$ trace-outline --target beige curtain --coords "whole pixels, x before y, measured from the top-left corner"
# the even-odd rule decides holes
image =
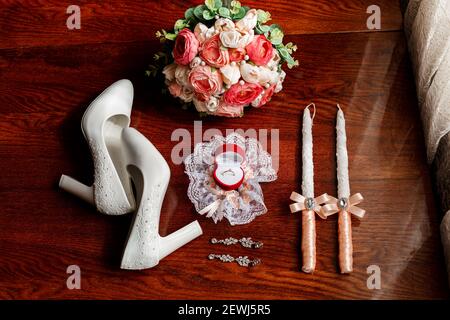
[[[450,0],[408,0],[404,15],[404,26],[416,80],[416,87],[423,125],[428,159],[429,163],[433,163],[438,191],[440,195],[442,207],[446,214],[441,224],[441,236],[446,258],[447,268],[450,276]]]

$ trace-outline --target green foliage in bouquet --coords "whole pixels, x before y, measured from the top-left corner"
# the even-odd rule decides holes
[[[196,25],[201,22],[209,27],[213,25],[217,17],[227,18],[236,21],[241,20],[251,8],[241,5],[240,1],[226,1],[225,5],[221,0],[206,0],[204,4],[186,10],[184,18],[176,21],[173,30],[169,31],[163,30],[156,32],[156,36],[161,42],[166,44],[165,53],[158,53],[155,57],[156,64],[150,66],[147,75],[156,75],[158,69],[162,68],[170,62],[170,52],[178,33],[183,29],[188,28],[193,31]],[[271,16],[269,12],[257,9],[257,24],[255,30],[255,34],[263,34],[272,44],[279,54],[283,63],[285,62],[290,69],[299,65],[299,62],[293,58],[292,54],[297,50],[297,46],[292,43],[283,44],[284,33],[281,27],[276,24],[266,24],[271,20]]]

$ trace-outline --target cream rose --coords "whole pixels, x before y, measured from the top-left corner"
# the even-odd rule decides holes
[[[206,103],[206,108],[209,112],[213,113],[216,112],[217,109],[219,105],[219,99],[213,96],[211,96],[209,100]]]
[[[221,72],[224,83],[230,86],[239,82],[241,75],[239,66],[237,64],[232,62],[232,63],[220,68],[220,72]]]
[[[191,69],[195,68],[201,65],[202,60],[198,57],[195,57],[191,62],[189,66],[190,66]]]
[[[250,83],[259,84],[260,80],[260,72],[258,67],[247,63],[242,63],[240,66],[240,72],[242,76],[242,77],[245,81]]]
[[[238,48],[239,46],[239,42],[241,38],[241,34],[237,31],[235,30],[231,30],[233,31],[225,31],[220,33],[220,39],[223,45],[224,46],[228,48]]]
[[[182,87],[182,90],[179,96],[178,97],[182,100],[187,103],[193,101],[194,93],[191,89],[186,87]]]
[[[251,64],[245,63],[240,65],[240,70],[242,77],[246,82],[263,85],[264,86],[267,84],[276,84],[278,81],[279,73],[271,70],[265,67],[259,67]]]
[[[236,28],[240,30],[241,31],[248,32],[252,30],[256,27],[257,23],[257,10],[253,9],[252,9],[247,12],[247,13],[244,18],[243,18],[236,23]]]
[[[286,73],[282,70],[279,75],[279,78],[274,91],[276,93],[280,92],[283,88],[283,83],[285,79],[286,75]]]
[[[275,85],[278,82],[279,78],[279,73],[268,68],[264,67],[259,67],[260,76],[259,80],[261,85],[264,85],[268,83],[271,85]]]
[[[232,30],[230,31],[225,31],[220,33],[220,39],[224,47],[235,49],[238,48],[245,48],[253,39],[253,38],[252,34],[247,33],[243,33],[236,30]]]
[[[203,43],[214,35],[215,35],[215,28],[213,27],[209,28],[205,25],[202,23],[198,23],[195,28],[194,31],[194,33],[197,39],[200,43],[201,44]]]
[[[178,65],[175,71],[175,78],[177,82],[178,83],[183,86],[188,88],[192,88],[190,83],[189,80],[189,74],[191,70],[188,66]]]
[[[230,31],[235,29],[235,24],[232,20],[225,18],[221,18],[217,19],[214,25],[215,29],[216,30],[220,32],[226,31]]]
[[[281,61],[281,58],[277,51],[278,50],[274,50],[274,54],[272,58],[267,65],[268,68],[274,71],[277,71],[278,69],[278,67]]]
[[[166,66],[163,70],[163,74],[165,75],[165,79],[170,82],[172,82],[175,78],[175,71],[178,65],[176,63],[172,63],[172,64]]]

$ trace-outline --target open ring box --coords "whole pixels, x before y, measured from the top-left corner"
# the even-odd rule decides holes
[[[245,153],[242,148],[235,144],[224,144],[216,150],[215,155],[215,168],[213,174],[213,176],[216,182],[223,190],[228,191],[234,190],[238,189],[243,182],[244,178],[244,171],[242,167],[245,161]]]

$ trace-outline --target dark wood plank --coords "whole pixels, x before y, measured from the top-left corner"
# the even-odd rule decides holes
[[[0,298],[125,298],[148,299],[178,298],[353,299],[369,298],[390,299],[417,299],[448,298],[448,291],[438,232],[438,216],[424,155],[423,140],[405,42],[401,32],[332,34],[289,36],[301,47],[301,68],[288,72],[285,90],[262,110],[252,110],[242,119],[203,119],[203,129],[280,129],[280,170],[277,182],[263,185],[268,213],[246,226],[230,227],[225,221],[216,225],[196,214],[186,195],[188,181],[183,166],[170,162],[171,151],[177,142],[169,140],[175,128],[186,128],[192,133],[194,120],[201,120],[193,111],[182,111],[173,99],[162,97],[156,84],[143,78],[142,71],[157,48],[156,41],[133,42],[123,47],[113,43],[59,46],[47,37],[50,47],[4,49],[0,51],[0,160],[2,171],[0,178],[0,201],[4,204],[0,218]],[[124,76],[134,81],[136,95],[132,124],[148,137],[169,161],[172,177],[164,205],[160,233],[167,234],[195,219],[199,219],[205,235],[165,259],[155,269],[139,272],[122,271],[117,267],[132,216],[108,217],[96,213],[95,209],[58,189],[56,184],[61,173],[70,174],[87,183],[92,182],[92,166],[89,153],[79,128],[81,117],[87,104],[106,86]],[[337,218],[317,222],[318,243],[317,270],[313,276],[299,272],[300,218],[288,213],[289,193],[300,188],[300,118],[303,107],[311,101],[317,102],[318,110],[314,128],[316,179],[316,193],[336,191],[334,144],[335,103],[339,102],[347,114],[352,189],[365,195],[364,207],[369,213],[363,221],[354,223],[354,273],[348,276],[337,274]],[[215,251],[259,256],[263,261],[262,265],[250,270],[207,260],[207,254]],[[209,237],[250,236],[266,243],[261,251],[213,247],[208,244]],[[82,290],[66,290],[66,269],[69,264],[78,264],[82,270]],[[366,268],[374,263],[382,269],[382,290],[371,291],[366,288]]]
[[[81,1],[79,5],[81,10],[81,30],[67,30],[66,21],[69,15],[65,13],[69,3],[53,0],[26,0],[24,1],[0,1],[0,20],[1,24],[0,33],[0,48],[14,48],[18,47],[71,45],[85,43],[146,41],[154,38],[155,32],[161,28],[170,29],[178,18],[182,18],[186,9],[204,1],[154,1],[134,0],[125,2],[120,0],[100,1]],[[369,15],[365,12],[369,6],[375,3],[371,0],[355,0],[335,1],[323,0],[294,2],[281,0],[261,1],[249,0],[241,2],[251,7],[259,8],[270,11],[274,22],[283,26],[287,34],[321,33],[367,31],[366,22]],[[383,31],[396,30],[402,30],[402,19],[399,7],[399,1],[381,0],[375,2],[380,6],[382,21],[381,27]]]

